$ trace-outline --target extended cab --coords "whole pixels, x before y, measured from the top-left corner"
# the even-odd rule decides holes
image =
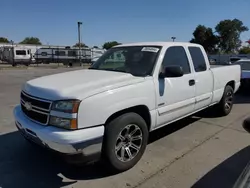
[[[173,42],[150,42],[118,45],[110,49],[95,62],[89,69],[73,71],[37,78],[24,83],[21,93],[20,105],[16,106],[14,110],[16,125],[25,138],[55,151],[66,154],[83,156],[86,162],[98,159],[104,159],[114,170],[123,171],[133,167],[141,158],[147,145],[149,133],[150,132],[199,111],[214,105],[217,114],[224,116],[229,114],[232,108],[234,93],[239,89],[241,69],[239,65],[223,66],[214,68],[210,67],[208,58],[202,46],[197,44]]]

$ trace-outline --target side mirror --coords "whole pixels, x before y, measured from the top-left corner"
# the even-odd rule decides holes
[[[159,76],[159,78],[174,77],[182,77],[184,74],[183,70],[181,66],[173,65],[171,66],[169,66],[165,67],[164,72],[165,73],[160,73]]]

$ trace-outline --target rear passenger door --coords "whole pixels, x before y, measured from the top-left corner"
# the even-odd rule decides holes
[[[189,46],[188,49],[190,53],[194,68],[195,74],[195,93],[196,97],[195,102],[195,110],[198,110],[203,108],[211,104],[212,99],[213,85],[213,77],[212,73],[208,67],[204,56],[205,52],[206,51],[202,51],[200,47],[193,46]]]
[[[157,119],[157,126],[161,126],[186,115],[194,111],[195,103],[195,86],[193,83],[194,79],[195,79],[190,66],[190,63],[187,56],[186,49],[181,46],[172,46],[167,48],[162,62],[161,69],[163,70],[165,66],[177,65],[181,66],[183,70],[184,74],[182,77],[170,78],[160,78],[156,81],[159,82],[155,84],[157,93],[158,114]]]

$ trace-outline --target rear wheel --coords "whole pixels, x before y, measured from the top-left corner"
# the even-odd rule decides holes
[[[233,106],[234,92],[233,88],[231,86],[227,85],[225,88],[223,96],[220,102],[216,107],[217,107],[217,111],[221,116],[225,116],[229,114],[231,111]]]
[[[120,172],[125,171],[133,167],[141,158],[146,148],[148,139],[148,129],[146,123],[143,118],[139,115],[135,113],[126,113],[116,118],[106,125],[104,142],[103,151],[105,161],[110,165],[115,172]]]

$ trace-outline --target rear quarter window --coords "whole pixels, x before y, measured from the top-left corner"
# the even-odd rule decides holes
[[[200,48],[198,47],[188,47],[193,63],[195,71],[195,72],[199,72],[206,71],[207,69],[207,67],[205,59],[203,54]]]

